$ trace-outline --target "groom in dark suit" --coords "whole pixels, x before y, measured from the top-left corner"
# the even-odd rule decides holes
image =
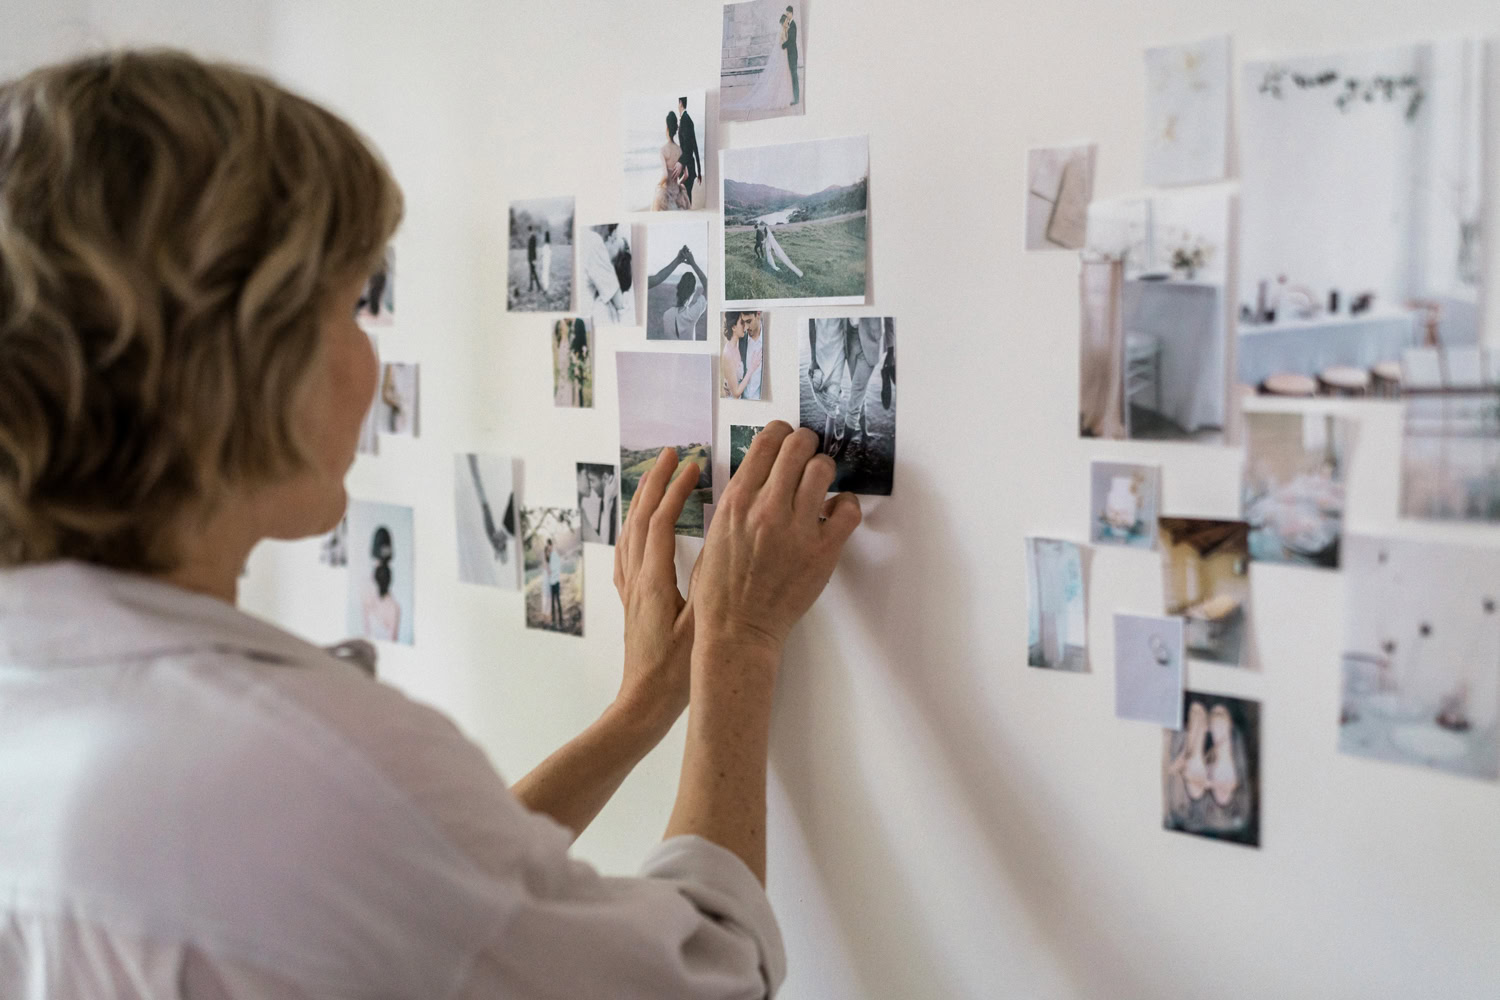
[[[684,186],[690,203],[692,199],[694,183],[703,177],[701,156],[696,136],[694,123],[688,114],[686,97],[680,97],[678,102],[679,108],[679,129],[678,138],[686,171]]]
[[[536,269],[538,248],[535,227],[531,226],[528,244],[528,254],[529,278],[528,291],[542,288]]]
[[[789,65],[792,84],[793,96],[791,103],[794,107],[800,100],[800,88],[798,74],[798,51],[797,28],[792,6],[786,7],[786,40],[782,46],[786,52]]]

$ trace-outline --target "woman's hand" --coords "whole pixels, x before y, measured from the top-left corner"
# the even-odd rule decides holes
[[[697,641],[702,646],[764,650],[779,655],[790,629],[803,616],[825,587],[845,544],[862,519],[860,504],[852,494],[825,497],[836,475],[835,461],[818,453],[818,436],[808,429],[794,430],[784,421],[775,421],[758,434],[716,507],[712,528],[694,572],[691,599],[699,626]]]
[[[687,469],[674,481],[670,479],[679,462],[674,448],[665,448],[650,471],[640,480],[615,552],[614,582],[625,608],[625,670],[617,702],[624,708],[661,722],[663,734],[688,704],[690,661],[694,631],[694,610],[678,590],[675,563],[675,525],[700,476],[696,467]]]

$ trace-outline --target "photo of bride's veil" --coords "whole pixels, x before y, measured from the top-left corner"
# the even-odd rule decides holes
[[[783,46],[787,33],[783,21],[788,5],[787,0],[754,0],[750,2],[725,5],[721,71],[720,120],[748,120],[803,113],[803,103],[792,104],[800,87],[794,87],[787,51]],[[802,20],[806,0],[792,4],[792,20],[796,28],[799,79],[804,74],[805,30]]]

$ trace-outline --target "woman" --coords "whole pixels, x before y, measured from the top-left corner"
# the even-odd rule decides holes
[[[723,335],[725,343],[721,352],[721,395],[726,398],[741,398],[749,383],[749,375],[745,369],[743,353],[747,312],[725,313],[723,324]]]
[[[372,579],[366,582],[362,600],[364,637],[396,642],[400,634],[401,608],[391,593],[392,577],[391,561],[394,553],[391,535],[387,527],[379,525],[373,535],[371,557],[375,562]]]
[[[770,994],[784,977],[784,950],[764,892],[766,756],[772,694],[787,633],[821,592],[860,513],[852,498],[824,501],[834,468],[814,455],[814,436],[775,423],[762,432],[720,502],[688,604],[676,587],[672,527],[698,476],[669,481],[677,459],[668,448],[637,488],[615,557],[615,583],[624,603],[624,670],[618,694],[589,728],[510,788],[451,722],[336,657],[234,607],[239,569],[261,539],[319,536],[340,521],[360,425],[380,379],[377,359],[355,318],[359,294],[403,212],[400,192],[381,161],[348,124],[258,75],[168,52],[120,52],[39,70],[0,91],[0,728],[0,997],[219,998],[597,996],[627,998]],[[692,693],[677,803],[641,878],[606,879],[568,856],[569,845],[686,708]]]
[[[685,169],[681,163],[681,149],[675,140],[678,132],[678,120],[675,111],[668,111],[666,118],[667,141],[661,148],[663,176],[657,185],[652,205],[652,211],[679,210],[688,210],[692,208],[684,183]]]
[[[541,269],[540,279],[544,296],[550,289],[550,276],[553,248],[549,229],[544,232],[543,244],[540,251]]]
[[[776,239],[768,224],[757,221],[757,248],[762,252],[764,261],[772,271],[779,271],[776,261],[777,256],[799,278],[804,276],[802,270],[792,263]]]
[[[786,50],[792,15],[772,4],[768,6],[768,12],[778,14],[776,25],[766,22],[763,35],[768,41],[762,66],[749,89],[724,93],[724,111],[731,119],[768,117],[789,112],[793,103],[793,83]]]

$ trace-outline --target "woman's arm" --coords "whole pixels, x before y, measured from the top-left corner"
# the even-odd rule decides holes
[[[620,692],[596,722],[513,785],[512,791],[530,810],[547,814],[577,835],[587,827],[639,761],[665,736],[688,703],[689,659],[693,636],[692,610],[676,587],[674,526],[699,478],[690,468],[667,487],[678,462],[675,450],[667,447],[639,485],[616,554],[615,582],[625,604],[625,665]],[[653,548],[648,556],[626,562],[621,555],[630,534],[643,535],[646,523],[664,524],[674,544]]]

